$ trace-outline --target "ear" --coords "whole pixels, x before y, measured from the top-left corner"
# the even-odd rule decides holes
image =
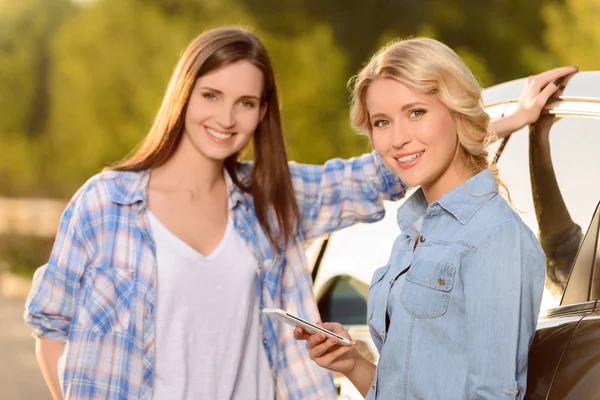
[[[269,106],[267,102],[265,102],[261,105],[260,112],[260,117],[259,122],[262,122],[268,110],[268,106]]]

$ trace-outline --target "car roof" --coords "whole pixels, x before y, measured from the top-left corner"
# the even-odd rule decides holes
[[[566,88],[564,89],[562,97],[569,97],[597,99],[600,98],[600,71],[584,71],[576,74],[570,79]],[[498,103],[519,99],[524,86],[527,82],[527,78],[522,78],[516,80],[505,82],[486,89],[482,93],[483,99],[486,106],[492,105]]]

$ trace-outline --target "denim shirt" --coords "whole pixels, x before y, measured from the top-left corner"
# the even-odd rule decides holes
[[[523,399],[526,388],[528,351],[534,336],[543,291],[545,274],[545,258],[537,239],[501,196],[491,173],[486,169],[428,206],[422,191],[418,190],[398,209],[398,222],[402,232],[394,243],[389,263],[375,272],[369,290],[368,316],[371,335],[380,353],[376,375],[366,399]],[[403,285],[394,285],[400,273],[408,267]],[[414,222],[424,215],[421,231],[414,229]]]

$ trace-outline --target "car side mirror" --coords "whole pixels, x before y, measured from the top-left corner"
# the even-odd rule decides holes
[[[600,245],[599,241],[600,233],[600,203],[597,204],[591,223],[581,244],[571,270],[560,304],[561,306],[592,301],[600,299]]]

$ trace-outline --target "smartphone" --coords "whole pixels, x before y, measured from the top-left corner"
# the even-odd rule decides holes
[[[274,308],[265,308],[261,311],[267,315],[283,322],[293,327],[300,327],[309,333],[313,334],[318,332],[322,332],[328,337],[332,337],[338,339],[338,344],[349,346],[351,345],[351,341],[346,338],[309,322],[280,309]]]

